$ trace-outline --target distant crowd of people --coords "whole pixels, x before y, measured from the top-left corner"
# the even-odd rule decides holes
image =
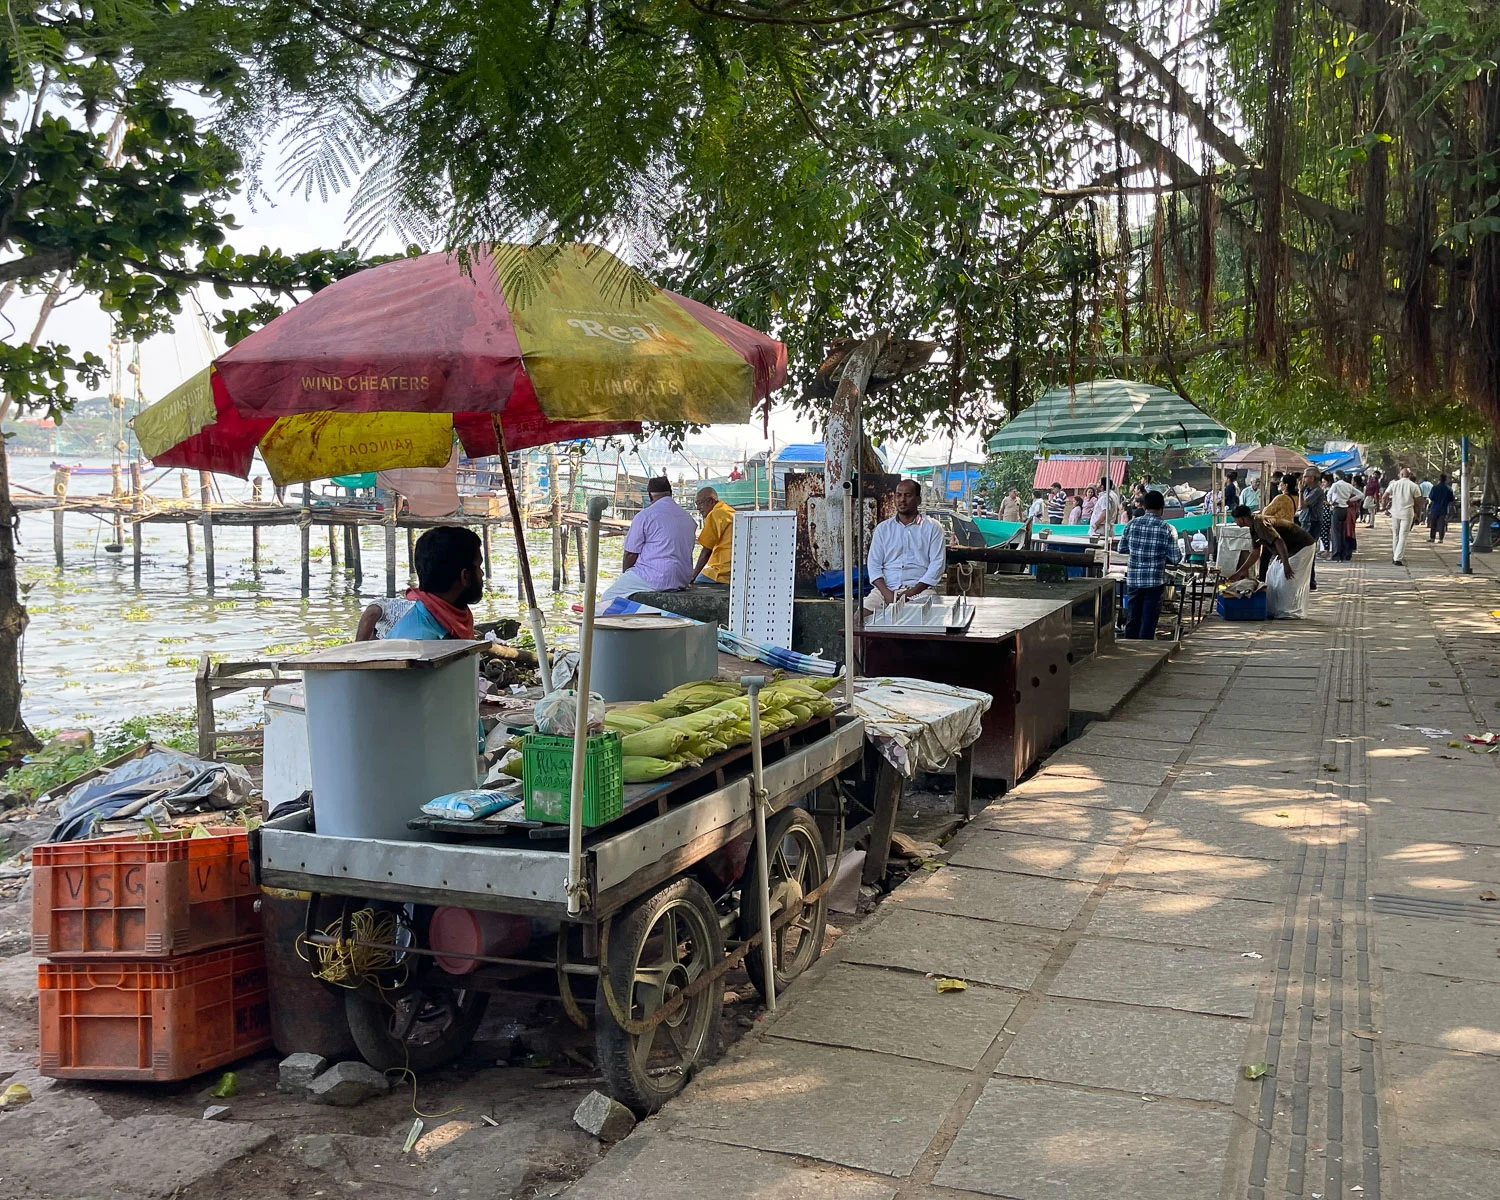
[[[1315,539],[1317,555],[1332,561],[1350,561],[1358,550],[1358,529],[1374,527],[1377,513],[1386,512],[1392,521],[1392,558],[1394,565],[1404,565],[1404,555],[1411,532],[1419,520],[1426,523],[1429,543],[1443,544],[1456,497],[1445,472],[1436,483],[1415,480],[1411,469],[1403,467],[1395,476],[1387,479],[1379,469],[1369,473],[1321,472],[1311,466],[1301,473],[1275,471],[1264,482],[1264,495],[1259,480],[1247,480],[1242,488],[1236,471],[1228,471],[1218,504],[1230,515],[1241,504],[1267,521],[1297,525]]]

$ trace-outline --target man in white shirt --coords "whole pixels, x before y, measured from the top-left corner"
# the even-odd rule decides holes
[[[1118,491],[1112,485],[1108,485],[1098,498],[1090,520],[1089,531],[1090,537],[1102,539],[1112,535],[1114,526],[1117,522],[1121,507],[1121,503]]]
[[[625,539],[622,574],[597,598],[600,607],[617,597],[644,591],[670,591],[684,588],[693,577],[693,552],[698,531],[695,522],[673,498],[670,483],[665,477],[655,477],[648,482],[649,504],[633,519]]]
[[[1047,504],[1046,493],[1041,491],[1036,491],[1032,502],[1026,511],[1025,520],[1030,521],[1036,521],[1044,516]]]
[[[1415,520],[1417,506],[1423,497],[1419,486],[1412,480],[1410,468],[1402,468],[1398,477],[1387,486],[1384,495],[1384,506],[1391,516],[1393,528],[1392,557],[1394,565],[1403,565],[1404,551],[1407,537]]]
[[[867,574],[873,589],[864,600],[864,609],[873,612],[892,602],[899,593],[911,597],[935,588],[942,579],[946,566],[947,535],[940,523],[920,515],[920,486],[914,480],[902,480],[896,487],[896,515],[878,524],[873,532],[867,559]]]
[[[1332,540],[1332,561],[1348,561],[1352,556],[1352,550],[1348,543],[1347,510],[1350,503],[1359,503],[1361,494],[1348,479],[1347,473],[1338,471],[1335,481],[1328,493],[1328,502],[1333,511],[1331,528]]]

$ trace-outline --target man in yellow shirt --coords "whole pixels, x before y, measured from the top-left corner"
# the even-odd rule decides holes
[[[712,487],[703,487],[696,495],[696,507],[704,520],[696,542],[701,548],[695,567],[694,583],[729,584],[730,564],[734,511],[728,504],[721,501]]]

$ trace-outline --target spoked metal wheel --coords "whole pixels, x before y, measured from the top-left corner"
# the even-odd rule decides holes
[[[374,1068],[384,1071],[405,1067],[419,1073],[450,1063],[470,1044],[487,1007],[488,993],[440,986],[428,987],[413,985],[401,990],[381,991],[363,988],[345,993],[345,1011],[352,1036],[363,1058]]]
[[[597,1009],[596,1045],[601,1069],[611,1094],[642,1117],[653,1112],[684,1087],[690,1076],[716,1054],[723,993],[717,982],[707,985],[650,1028],[633,1032],[621,1022],[639,1023],[672,1002],[723,958],[723,946],[716,911],[705,889],[693,879],[681,878],[635,903],[611,924],[606,961],[602,963]]]
[[[771,880],[771,914],[774,927],[788,910],[797,914],[773,935],[773,961],[777,994],[821,957],[827,913],[826,894],[809,903],[803,898],[823,884],[827,875],[824,841],[814,819],[804,810],[792,808],[775,815],[767,824],[768,862]],[[751,854],[742,882],[737,933],[744,940],[759,931],[759,875],[757,857]],[[764,999],[766,992],[762,954],[757,946],[747,954],[743,963],[752,982]]]

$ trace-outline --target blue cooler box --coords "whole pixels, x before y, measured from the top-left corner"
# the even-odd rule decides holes
[[[1237,598],[1220,595],[1217,600],[1216,609],[1219,616],[1226,620],[1237,620],[1241,621],[1264,620],[1268,618],[1267,608],[1268,592],[1263,589],[1246,598]]]

